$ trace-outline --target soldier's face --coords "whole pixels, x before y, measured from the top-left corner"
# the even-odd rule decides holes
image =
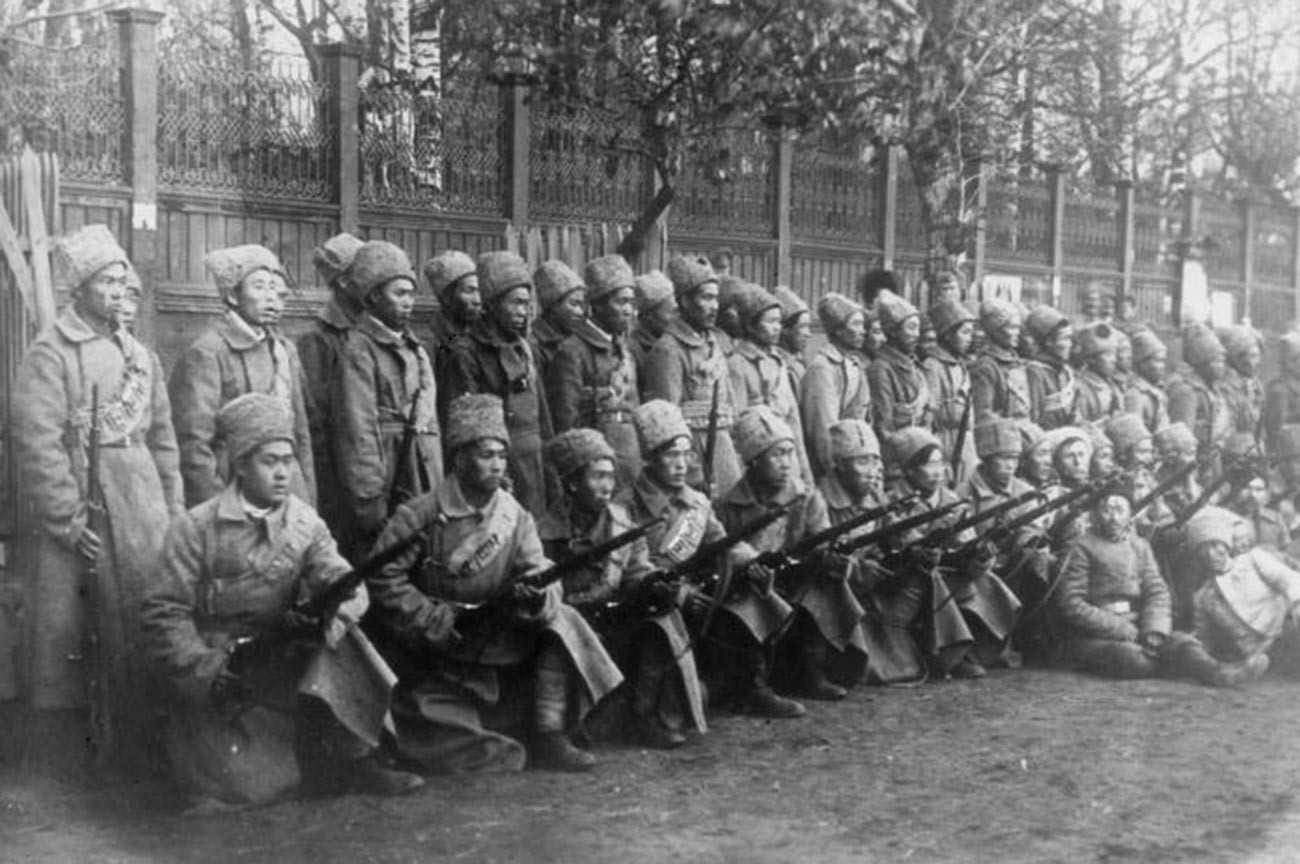
[[[551,316],[562,332],[569,333],[577,323],[585,319],[587,315],[587,305],[585,289],[579,288],[568,293],[551,308]]]
[[[958,357],[965,356],[970,350],[974,334],[974,322],[964,322],[959,325],[946,331],[940,341],[951,353]]]
[[[1131,504],[1125,497],[1118,495],[1103,496],[1099,503],[1094,509],[1093,515],[1100,534],[1104,537],[1111,539],[1119,539],[1124,533],[1128,526],[1131,519]]]
[[[1019,343],[1021,330],[1020,322],[1012,321],[993,331],[989,335],[989,339],[996,345],[1004,349],[1014,351]]]
[[[655,451],[651,456],[647,464],[647,470],[654,481],[664,488],[678,490],[685,487],[689,469],[693,459],[693,450],[690,438],[683,436]]]
[[[917,489],[927,495],[931,493],[943,483],[946,477],[947,466],[942,453],[939,448],[931,446],[929,454],[924,461],[915,465],[908,470],[908,480]]]
[[[634,290],[630,287],[620,289],[605,296],[592,304],[591,312],[594,322],[609,334],[620,335],[627,333],[635,319],[635,301]]]
[[[1237,372],[1246,377],[1253,377],[1258,370],[1261,360],[1261,353],[1259,347],[1253,344],[1243,351],[1235,352],[1232,358],[1232,365]]]
[[[1268,504],[1269,500],[1269,492],[1268,485],[1264,478],[1258,477],[1254,477],[1250,482],[1246,491],[1247,498],[1255,511],[1265,508]]]
[[[867,321],[864,316],[864,330],[865,334],[862,349],[871,356],[875,355],[884,344],[886,339],[882,324],[877,317]]]
[[[1223,376],[1226,370],[1226,362],[1224,358],[1219,355],[1208,360],[1193,364],[1195,369],[1206,382],[1213,383],[1219,381]]]
[[[782,333],[781,312],[780,307],[773,307],[766,310],[750,324],[750,337],[759,345],[770,348],[778,344]]]
[[[1098,447],[1093,453],[1091,463],[1091,475],[1098,478],[1108,476],[1114,472],[1116,467],[1114,457],[1114,448],[1107,444]]]
[[[258,270],[245,277],[230,297],[229,302],[239,316],[255,327],[272,326],[279,322],[281,311],[281,299],[280,292],[284,282],[278,275],[266,270]]]
[[[655,336],[661,335],[671,323],[677,310],[676,301],[668,300],[657,304],[644,311],[640,318],[648,331]]]
[[[1114,374],[1117,366],[1117,353],[1115,349],[1108,349],[1092,355],[1088,359],[1088,364],[1091,370],[1096,374],[1103,377],[1109,377]]]
[[[1005,489],[1014,476],[1019,463],[1019,455],[1012,453],[998,453],[990,456],[984,460],[986,475],[996,489]]]
[[[844,347],[850,350],[863,350],[866,334],[866,320],[864,315],[858,311],[848,317],[843,326],[835,332],[836,340]]]
[[[837,478],[845,489],[855,498],[862,498],[881,490],[883,478],[883,463],[879,455],[863,455],[858,457],[836,459],[835,464]]]
[[[586,466],[573,482],[569,490],[578,508],[588,513],[597,512],[607,505],[612,499],[615,483],[615,470],[613,461],[608,459],[597,459]]]
[[[1024,457],[1026,471],[1030,478],[1038,482],[1046,481],[1052,474],[1052,453],[1050,447],[1045,443],[1040,443],[1039,445],[1027,451]]]
[[[1213,574],[1221,574],[1226,572],[1231,561],[1231,550],[1228,545],[1219,541],[1209,541],[1201,544],[1197,547],[1197,554],[1204,566]]]
[[[1076,439],[1061,445],[1058,449],[1056,457],[1056,467],[1061,479],[1067,483],[1076,484],[1086,482],[1088,478],[1088,457],[1087,446],[1081,441]]]
[[[367,302],[372,314],[391,329],[400,330],[408,325],[413,313],[415,298],[415,286],[412,280],[398,277],[374,289],[368,297]]]
[[[1073,343],[1073,329],[1069,326],[1059,327],[1051,333],[1043,346],[1045,353],[1061,362],[1068,361]]]
[[[717,322],[719,306],[719,291],[717,282],[708,282],[683,297],[680,302],[682,316],[689,324],[697,329],[705,329],[712,328]]]
[[[911,316],[890,329],[889,337],[894,344],[905,353],[910,353],[915,350],[920,340],[921,327],[919,317]]]
[[[1127,339],[1120,339],[1117,347],[1115,364],[1117,372],[1124,373],[1131,372],[1133,364],[1132,360],[1133,356],[1131,342]]]
[[[1166,369],[1166,359],[1162,356],[1154,356],[1145,358],[1136,365],[1136,369],[1141,376],[1150,383],[1158,384],[1162,383]]]
[[[789,441],[782,441],[769,448],[754,461],[751,468],[762,485],[773,489],[785,487],[793,475],[796,459],[796,451],[793,443]]]
[[[528,286],[517,286],[504,293],[489,307],[489,313],[498,327],[508,336],[520,336],[526,331],[530,310],[532,291]]]
[[[782,330],[782,341],[786,348],[795,353],[802,353],[806,348],[811,337],[811,326],[808,313],[800,313],[785,323]]]
[[[1155,458],[1154,440],[1150,437],[1140,439],[1129,448],[1127,468],[1148,468],[1153,465]]]
[[[108,265],[97,272],[78,287],[76,296],[77,310],[85,318],[111,326],[117,324],[126,292],[128,270],[121,262]]]
[[[478,319],[483,313],[482,297],[476,274],[469,274],[456,282],[451,292],[447,295],[450,302],[449,314],[455,320],[466,323],[472,322]]]
[[[289,441],[280,440],[265,443],[239,460],[236,467],[236,473],[242,494],[253,506],[261,508],[276,507],[283,503],[289,495],[289,484],[296,461],[292,445]]]
[[[507,459],[507,447],[505,443],[494,439],[481,439],[464,447],[458,454],[457,467],[457,476],[461,483],[472,491],[491,493],[497,491],[501,487],[506,475]]]
[[[117,318],[119,324],[129,332],[134,333],[134,325],[137,318],[141,297],[137,290],[128,289],[124,294]]]

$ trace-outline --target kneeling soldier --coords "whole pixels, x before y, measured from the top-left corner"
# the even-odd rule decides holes
[[[719,517],[730,532],[777,508],[784,514],[751,541],[755,548],[773,559],[778,593],[772,594],[772,585],[761,586],[753,593],[794,606],[791,632],[783,644],[793,649],[802,693],[812,699],[837,700],[846,697],[847,689],[827,679],[827,666],[831,652],[854,652],[865,659],[866,646],[860,624],[863,612],[848,586],[845,562],[818,549],[804,560],[781,561],[782,554],[805,538],[832,527],[825,500],[799,478],[794,431],[767,406],[755,406],[740,414],[733,434],[747,473],[719,502]]]
[[[369,581],[377,625],[401,680],[394,701],[398,752],[427,771],[521,770],[525,760],[525,746],[504,732],[524,728],[532,733],[532,758],[537,766],[572,771],[587,770],[596,763],[591,755],[575,747],[566,733],[600,700],[620,684],[623,678],[580,613],[561,601],[562,587],[545,578],[549,568],[533,518],[503,486],[509,442],[501,398],[486,394],[466,394],[450,403],[445,437],[451,473],[438,489],[399,507],[376,543],[383,550],[418,533],[424,540]]]
[[[249,637],[267,639],[301,600],[319,595],[351,572],[322,520],[310,506],[289,492],[293,473],[295,429],[276,397],[249,393],[224,405],[216,417],[217,433],[231,459],[234,477],[221,493],[176,519],[167,534],[157,578],[143,601],[143,623],[154,655],[178,696],[169,714],[168,749],[174,773],[199,810],[271,801],[301,783],[309,792],[354,791],[395,794],[422,786],[417,776],[388,769],[373,757],[386,724],[393,674],[354,624],[367,607],[366,591],[360,586],[327,622],[302,622],[299,632],[324,630],[324,640],[286,638],[244,663],[236,647]]]
[[[632,669],[631,706],[634,717],[633,736],[645,745],[666,749],[683,745],[681,706],[684,699],[693,726],[702,732],[706,730],[700,687],[689,636],[677,606],[680,585],[662,572],[653,574],[644,538],[612,552],[604,560],[565,575],[565,600],[583,612],[600,631],[602,638],[624,665]],[[539,531],[548,557],[560,563],[635,529],[624,505],[611,502],[615,481],[615,453],[602,434],[592,429],[571,429],[548,442],[545,455],[560,477],[564,491],[562,503],[539,520]]]
[[[692,560],[704,545],[726,540],[726,532],[705,495],[686,485],[693,457],[692,432],[676,403],[655,399],[637,409],[635,421],[646,466],[624,500],[632,520],[641,524],[658,519],[664,520],[647,538],[652,565],[669,570]],[[711,601],[704,592],[689,584],[683,609],[694,632],[713,693],[751,713],[774,718],[798,717],[804,713],[803,705],[775,694],[768,684],[767,646],[789,614],[789,606],[774,594],[747,587]],[[746,581],[765,585],[769,578],[765,569],[754,562],[758,555],[746,542],[738,541],[719,553],[719,571]]]

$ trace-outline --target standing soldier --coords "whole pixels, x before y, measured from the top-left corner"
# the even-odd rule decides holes
[[[791,610],[778,596],[758,590],[768,576],[764,567],[750,566],[758,555],[742,540],[720,554],[718,567],[738,587],[726,597],[709,597],[702,591],[689,585],[683,609],[695,632],[701,660],[712,673],[712,697],[719,701],[734,699],[743,710],[762,716],[781,718],[801,716],[805,711],[799,703],[776,695],[767,683],[767,649]],[[726,534],[707,497],[687,486],[693,434],[677,405],[659,399],[643,404],[635,416],[646,467],[624,499],[632,519],[640,524],[661,518],[664,522],[646,537],[652,564],[668,570],[687,561],[704,545],[723,540]]]
[[[792,386],[790,372],[777,346],[780,338],[782,309],[777,298],[758,285],[749,283],[735,299],[743,338],[737,341],[729,362],[733,399],[737,411],[756,405],[767,405],[796,432],[794,441],[801,475],[806,483],[811,484],[812,478],[803,437],[799,406]]]
[[[546,373],[547,397],[557,433],[576,428],[599,429],[617,454],[616,463],[620,485],[628,486],[640,471],[641,456],[633,423],[633,415],[639,403],[636,366],[626,337],[634,317],[635,276],[623,257],[612,255],[590,261],[585,270],[590,317],[575,324],[570,335],[561,344]]]
[[[355,625],[368,605],[364,586],[358,586],[325,621],[303,621],[303,634],[278,644],[268,632],[306,598],[330,590],[352,570],[338,552],[325,524],[307,503],[288,492],[295,433],[278,399],[254,392],[227,402],[217,415],[218,433],[231,460],[232,478],[222,493],[177,518],[167,533],[155,583],[150,586],[142,609],[151,652],[172,687],[167,748],[175,777],[199,812],[271,801],[301,783],[314,794],[354,791],[375,794],[402,794],[423,785],[419,777],[387,768],[375,755],[387,722],[393,675]],[[238,639],[263,637],[275,648],[240,664],[234,657]]]
[[[886,337],[886,343],[875,360],[867,369],[877,435],[886,435],[898,429],[913,426],[929,428],[931,424],[931,396],[925,375],[915,355],[920,336],[920,314],[916,307],[900,296],[889,291],[881,291],[877,297],[876,306]]]
[[[1072,425],[1077,422],[1077,393],[1075,373],[1070,364],[1074,335],[1074,330],[1069,319],[1053,306],[1037,306],[1030,314],[1025,326],[1035,343],[1035,359],[1027,364],[1027,377],[1029,385],[1030,419],[1046,430]]]
[[[1113,379],[1116,367],[1118,348],[1118,333],[1106,324],[1097,324],[1080,332],[1077,341],[1077,356],[1083,368],[1078,374],[1076,384],[1076,415],[1079,422],[1097,424],[1120,412],[1123,407],[1123,396]]]
[[[1224,442],[1232,428],[1227,406],[1216,388],[1225,373],[1226,365],[1223,346],[1213,330],[1202,324],[1192,324],[1184,332],[1184,356],[1187,366],[1175,372],[1168,384],[1170,421],[1184,423],[1194,432],[1202,455]],[[1217,476],[1218,460],[1212,459],[1202,479]]]
[[[781,305],[782,329],[777,351],[785,361],[790,374],[792,389],[797,401],[801,395],[802,381],[807,369],[805,354],[811,335],[810,307],[800,296],[787,286],[779,285],[774,289],[774,293]]]
[[[466,337],[468,332],[482,317],[483,309],[475,262],[468,254],[457,250],[448,250],[428,261],[423,268],[424,276],[440,306],[430,320],[428,349],[436,381],[446,381],[454,347]],[[446,387],[439,387],[438,414],[440,421],[445,420],[447,397]]]
[[[466,393],[490,393],[501,397],[510,434],[509,463],[514,496],[529,512],[544,513],[547,501],[547,482],[542,456],[542,442],[552,435],[551,420],[533,351],[525,337],[533,285],[525,260],[512,253],[503,251],[481,254],[478,263],[478,280],[485,304],[485,316],[452,349],[445,385],[449,400]]]
[[[128,258],[105,225],[89,225],[64,238],[57,247],[57,261],[72,292],[72,303],[29,348],[18,371],[12,403],[14,444],[25,496],[34,511],[28,617],[31,637],[28,677],[32,706],[41,710],[83,710],[90,701],[99,726],[86,736],[80,715],[49,715],[43,723],[62,716],[78,726],[66,732],[76,740],[88,740],[104,755],[116,742],[96,739],[101,732],[140,727],[141,682],[135,670],[140,654],[138,606],[170,517],[182,511],[177,449],[163,376],[155,355],[119,326],[117,319],[128,277]],[[98,417],[91,416],[96,389],[98,393]],[[89,477],[89,467],[97,462],[98,477]],[[87,450],[97,439],[98,451]]]
[[[278,399],[293,420],[298,457],[294,471],[294,494],[313,504],[316,497],[310,433],[303,391],[303,375],[296,349],[272,327],[279,315],[280,292],[286,278],[282,264],[271,251],[259,245],[246,245],[209,252],[205,260],[227,311],[183,353],[170,378],[170,394],[187,506],[194,506],[220,493],[225,484],[226,456],[215,448],[215,417],[222,404],[249,392],[269,394]]]
[[[346,337],[363,311],[347,285],[347,272],[363,241],[348,233],[342,233],[330,238],[313,252],[313,260],[318,274],[330,290],[330,298],[318,313],[314,328],[299,337],[297,347],[303,368],[305,395],[312,445],[312,458],[317,478],[317,510],[328,525],[338,526],[343,518],[345,503],[340,496],[342,490],[329,436],[330,427],[335,415],[333,398],[341,368],[341,358]]]
[[[620,673],[578,611],[562,602],[559,583],[543,587],[522,582],[549,569],[533,518],[503,486],[510,439],[500,398],[485,393],[460,396],[450,404],[445,439],[451,467],[447,480],[437,490],[401,506],[380,537],[377,548],[386,549],[421,534],[424,539],[369,581],[375,621],[400,680],[393,707],[399,755],[425,772],[520,771],[527,751],[523,743],[505,732],[521,726],[530,732],[532,761],[540,767],[581,772],[594,766],[595,758],[573,745],[568,734],[590,709],[623,681]],[[518,272],[505,281],[528,277],[524,263],[509,253],[490,253],[480,274],[489,296],[506,275],[503,264]]]
[[[365,310],[347,339],[334,402],[339,410],[332,419],[331,442],[342,485],[343,518],[331,526],[346,557],[357,563],[367,554],[380,530],[398,504],[433,490],[441,482],[443,467],[437,415],[437,393],[431,362],[424,347],[409,329],[414,303],[416,275],[402,249],[386,241],[371,241],[362,246],[355,258],[348,282],[351,292]]]
[[[1259,366],[1262,354],[1261,335],[1250,326],[1238,325],[1222,329],[1219,333],[1225,352],[1226,363],[1223,377],[1218,384],[1217,390],[1224,399],[1230,420],[1232,431],[1262,438],[1261,418],[1263,414],[1264,398],[1263,386],[1258,377]]]
[[[1290,332],[1279,338],[1280,367],[1278,376],[1267,384],[1263,424],[1270,453],[1276,449],[1280,430],[1285,425],[1300,423],[1300,332]]]
[[[934,431],[955,469],[953,481],[956,487],[968,480],[978,461],[974,440],[974,407],[972,402],[971,377],[966,365],[974,328],[974,317],[961,303],[946,297],[930,307],[929,317],[935,328],[937,344],[923,366],[931,395],[934,414]]]
[[[590,617],[608,646],[630,674],[633,738],[647,746],[668,750],[687,742],[681,730],[687,721],[700,732],[706,731],[702,694],[686,624],[677,608],[681,587],[670,578],[644,585],[653,575],[644,538],[612,552],[607,558],[564,576],[565,601]],[[547,459],[556,469],[566,493],[562,502],[539,520],[538,528],[547,556],[558,564],[635,527],[624,505],[613,501],[616,454],[599,432],[591,429],[570,429],[547,442]],[[613,613],[600,614],[620,600]]]
[[[1021,326],[1020,313],[1014,305],[997,297],[983,300],[980,307],[980,323],[985,339],[985,346],[971,368],[972,391],[975,407],[975,421],[977,425],[998,418],[1018,419],[1029,418],[1030,406],[1029,388],[1025,362],[1017,352]]]
[[[648,358],[656,342],[670,326],[676,314],[676,306],[672,282],[659,269],[637,276],[635,283],[637,316],[630,343],[638,374],[642,397],[645,390],[645,376]]]
[[[1153,434],[1169,424],[1168,397],[1164,388],[1164,383],[1167,349],[1163,341],[1150,329],[1144,328],[1136,331],[1132,337],[1134,374],[1130,378],[1130,387],[1124,396],[1125,410],[1141,416],[1148,429]]]
[[[647,399],[663,399],[680,405],[686,421],[694,431],[697,451],[702,457],[707,451],[714,392],[718,394],[711,477],[712,487],[706,494],[719,495],[740,480],[741,469],[731,437],[731,427],[735,413],[726,358],[714,330],[718,309],[718,279],[706,259],[677,257],[669,260],[668,274],[673,283],[679,309],[678,315],[657,342],[647,361],[645,391]],[[692,469],[691,485],[703,485],[704,476],[698,465]]]
[[[560,260],[550,260],[543,263],[532,275],[541,314],[533,324],[529,340],[540,375],[544,382],[550,364],[558,353],[560,345],[586,317],[587,311],[585,286],[580,276]]]
[[[828,340],[812,360],[804,377],[801,401],[803,428],[814,477],[821,478],[832,469],[830,426],[838,420],[849,419],[870,420],[871,396],[869,384],[860,354],[865,334],[866,316],[861,306],[843,295],[831,291],[819,301],[817,311]]]

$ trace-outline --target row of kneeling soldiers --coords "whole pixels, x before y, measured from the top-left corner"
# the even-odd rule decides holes
[[[271,800],[292,789],[405,793],[426,773],[592,767],[595,758],[574,741],[610,734],[669,749],[706,730],[709,705],[780,719],[804,715],[799,698],[842,700],[851,686],[984,676],[987,667],[1070,660],[1104,676],[1173,675],[1225,687],[1263,675],[1271,653],[1295,653],[1286,631],[1300,595],[1291,542],[1300,490],[1300,337],[1284,336],[1284,377],[1265,390],[1253,376],[1261,347],[1251,331],[1192,328],[1184,336],[1186,361],[1164,392],[1164,344],[1148,330],[987,299],[973,316],[942,279],[926,319],[876,272],[863,281],[869,305],[832,293],[817,304],[828,343],[806,360],[810,310],[796,295],[719,276],[704,259],[674,257],[665,273],[638,275],[617,255],[591,261],[582,278],[558,261],[531,271],[511,253],[442,253],[424,269],[442,304],[423,339],[412,319],[418,278],[399,247],[337,235],[315,252],[333,298],[295,348],[278,332],[287,278],[277,257],[259,245],[214,251],[206,260],[227,311],[185,351],[166,384],[158,357],[131,334],[140,283],[105,227],[89,226],[61,240],[58,260],[74,299],[26,355],[12,408],[24,486],[37,518],[29,564],[28,693],[36,709],[89,711],[93,744],[130,762],[165,754],[172,774],[201,810]],[[969,360],[977,324],[983,348]]]

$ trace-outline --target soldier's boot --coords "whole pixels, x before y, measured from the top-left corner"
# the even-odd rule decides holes
[[[1228,664],[1219,662],[1209,654],[1200,642],[1193,637],[1174,634],[1164,649],[1162,659],[1167,669],[1174,674],[1190,677],[1207,686],[1218,687],[1235,687],[1245,683],[1246,671],[1241,664]]]
[[[772,690],[768,681],[768,664],[764,648],[754,649],[751,659],[751,688],[744,705],[745,712],[757,716],[778,719],[787,719],[801,717],[806,713],[804,706],[797,701],[780,696]]]
[[[814,626],[805,626],[798,635],[797,647],[802,675],[800,690],[801,694],[811,699],[822,701],[840,701],[848,695],[848,690],[828,680],[826,672],[829,646]]]
[[[645,746],[657,749],[672,749],[685,744],[687,739],[680,731],[668,728],[660,719],[660,705],[669,671],[668,666],[669,661],[657,640],[644,640],[638,647],[632,693],[632,707],[633,719],[632,737]]]
[[[575,746],[565,732],[565,726],[569,678],[564,656],[556,645],[545,644],[538,653],[534,674],[534,724],[535,734],[530,755],[533,767],[545,770],[576,772],[588,771],[598,763],[595,757]]]
[[[425,781],[417,774],[396,769],[378,750],[373,750],[339,726],[329,709],[314,699],[302,698],[299,702],[295,739],[295,754],[302,779],[300,790],[304,796],[321,796],[351,793],[392,796],[408,794],[422,787]]]

